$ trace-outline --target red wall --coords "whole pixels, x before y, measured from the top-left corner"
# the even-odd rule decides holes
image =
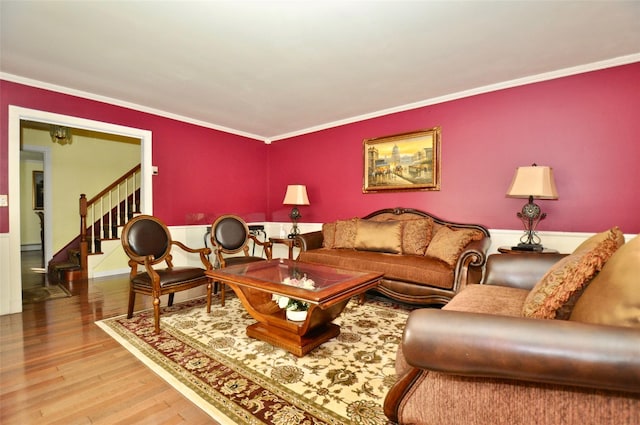
[[[307,184],[311,205],[300,208],[303,222],[320,222],[366,214],[380,208],[400,206],[423,209],[449,220],[481,223],[491,228],[522,229],[515,215],[526,201],[504,197],[516,167],[535,163],[554,167],[560,200],[538,202],[549,217],[539,225],[542,230],[593,232],[618,224],[625,233],[640,233],[638,186],[640,182],[640,119],[640,63],[628,65],[485,94],[351,124],[265,145],[245,138],[124,108],[0,80],[0,193],[7,193],[8,104],[151,130],[153,134],[153,164],[159,166],[160,174],[154,178],[154,213],[171,225],[206,223],[218,214],[230,212],[238,213],[250,221],[288,221],[289,207],[282,205],[286,184]],[[435,127],[442,126],[442,182],[440,191],[362,194],[363,139]],[[0,208],[0,233],[8,232],[8,208]]]
[[[0,80],[0,194],[8,193],[8,166],[7,162],[8,126],[8,105],[13,105],[149,130],[153,132],[153,164],[159,166],[159,175],[153,178],[154,213],[170,225],[210,223],[216,215],[229,212],[237,213],[251,221],[263,221],[266,217],[266,196],[267,190],[265,160],[268,147],[262,142],[186,123],[103,103]],[[8,233],[8,208],[0,208],[0,233]]]
[[[522,199],[506,198],[505,194],[516,167],[534,164],[553,166],[560,199],[537,201],[548,217],[539,226],[540,230],[596,232],[618,224],[625,233],[640,233],[640,163],[640,63],[627,65],[480,95],[360,122],[272,143],[271,150],[269,204],[273,221],[287,220],[289,208],[281,205],[287,183],[307,184],[311,206],[300,207],[303,222],[323,222],[346,217],[361,216],[380,208],[401,206],[423,209],[449,220],[480,223],[496,229],[521,229],[522,225],[515,215],[526,201]],[[442,127],[442,182],[440,191],[362,194],[363,154],[362,139],[435,127]]]

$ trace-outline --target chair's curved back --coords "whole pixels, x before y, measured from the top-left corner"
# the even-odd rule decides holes
[[[234,215],[222,215],[212,224],[211,243],[221,251],[228,254],[233,254],[244,250],[248,243],[250,236],[248,226],[244,220],[238,216]]]
[[[154,255],[154,260],[152,264],[156,264],[164,260],[169,253],[171,248],[171,238],[169,230],[164,223],[155,217],[147,215],[140,215],[130,220],[124,227],[121,237],[121,242],[126,254],[132,259],[142,264],[142,262],[133,257],[144,257],[150,255]]]

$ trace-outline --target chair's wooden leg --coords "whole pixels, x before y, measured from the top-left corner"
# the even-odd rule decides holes
[[[173,305],[174,297],[175,293],[170,293],[169,295],[168,302],[168,306],[172,306]]]
[[[220,288],[221,306],[224,307],[225,305],[225,287],[226,285],[222,282],[220,282]]]
[[[159,297],[157,297],[153,299],[154,317],[155,332],[157,335],[160,331],[160,301]]]
[[[207,284],[207,313],[210,313],[211,311],[212,297],[212,291],[213,285],[211,281],[209,280]]]
[[[136,294],[132,288],[130,288],[129,296],[129,300],[127,314],[127,318],[129,319],[132,317],[134,308]]]

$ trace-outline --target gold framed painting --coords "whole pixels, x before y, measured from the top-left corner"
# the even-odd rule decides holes
[[[32,171],[32,201],[34,210],[44,210],[44,178],[43,171]]]
[[[441,160],[440,156],[441,134],[440,126],[429,129],[382,137],[367,139],[363,140],[364,171],[363,182],[363,193],[394,191],[440,190]]]

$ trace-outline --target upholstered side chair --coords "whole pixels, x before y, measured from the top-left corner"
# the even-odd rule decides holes
[[[208,257],[211,252],[210,248],[193,249],[186,246],[182,242],[172,240],[169,230],[163,222],[155,217],[147,215],[140,215],[130,220],[124,227],[121,237],[122,247],[129,258],[130,274],[130,287],[127,319],[133,316],[136,293],[153,296],[155,334],[160,332],[160,296],[169,294],[168,305],[172,306],[175,292],[189,289],[202,285],[207,285],[207,312],[211,312],[212,281],[205,275],[205,271],[213,269]],[[173,258],[171,253],[174,246],[188,253],[198,254],[203,267],[174,267],[172,263]],[[138,272],[139,265],[144,267],[144,272]],[[160,268],[161,263],[165,263],[166,267]]]
[[[270,241],[261,241],[250,232],[247,223],[239,216],[227,214],[219,217],[212,223],[211,238],[211,242],[215,253],[218,267],[222,268],[234,265],[269,260],[272,258],[272,245]],[[252,241],[254,247],[264,251],[265,257],[261,257],[250,254],[250,246]],[[220,284],[220,293],[221,305],[224,306],[225,298],[225,284]]]

